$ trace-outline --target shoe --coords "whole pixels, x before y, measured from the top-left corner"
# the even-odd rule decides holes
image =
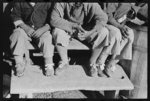
[[[54,67],[53,69],[54,65],[55,64],[49,64],[45,65],[45,74],[46,76],[50,76],[54,75]]]
[[[98,73],[98,76],[101,77],[107,77],[103,72],[105,64],[98,64],[97,67],[98,72],[97,70]]]
[[[55,71],[55,75],[60,75],[64,72],[67,67],[68,69],[69,64],[65,62],[61,62],[63,61],[59,62],[59,66],[58,67]]]
[[[117,60],[113,59],[109,61],[104,70],[105,74],[109,77],[113,77],[112,76],[116,68],[116,61]]]
[[[108,77],[112,77],[113,73],[114,72],[110,69],[112,68],[106,68],[105,70],[104,68],[104,72]]]
[[[89,76],[93,77],[97,77],[97,67],[94,63],[94,65],[90,65],[90,67]]]
[[[107,67],[104,69],[104,73],[109,77],[112,77],[114,73],[114,70],[116,69],[113,69],[117,67],[114,66],[110,66],[112,67]]]
[[[19,77],[23,76],[24,75],[25,67],[25,63],[17,63],[15,66],[15,75]]]

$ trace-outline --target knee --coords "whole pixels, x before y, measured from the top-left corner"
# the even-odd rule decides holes
[[[103,27],[101,31],[101,32],[104,36],[108,36],[109,32],[109,30],[105,27]]]
[[[16,29],[15,29],[10,37],[9,36],[10,41],[13,41],[24,38],[23,32],[22,29],[18,28]]]
[[[52,34],[53,34],[54,37],[59,37],[63,36],[66,32],[64,30],[57,28],[55,28]]]
[[[110,38],[120,41],[121,41],[122,37],[121,32],[119,29],[114,27],[114,28],[110,30],[109,34]]]
[[[128,41],[131,43],[133,43],[134,39],[134,31],[131,29],[129,29],[128,32]]]
[[[51,43],[52,41],[52,36],[50,32],[51,31],[49,31],[45,32],[40,38],[40,41],[46,43],[44,42],[48,43],[46,42]]]
[[[58,45],[59,44],[63,46],[68,46],[70,37],[71,36],[67,34],[69,33],[67,33],[63,30],[58,28],[55,28],[53,32],[53,35],[55,43],[56,44]]]

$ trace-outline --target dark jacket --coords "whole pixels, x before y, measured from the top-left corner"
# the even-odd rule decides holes
[[[25,23],[30,26],[34,26],[35,30],[36,29],[43,26],[44,24],[49,22],[48,19],[49,21],[48,17],[49,19],[49,14],[51,13],[52,5],[51,3],[46,3],[42,2],[36,3],[34,7],[29,4],[31,3],[27,2],[17,2],[19,3],[15,3],[11,15],[13,22],[18,21],[16,20],[21,20]]]
[[[100,6],[96,3],[83,3],[83,4],[80,8],[75,11],[72,11],[73,7],[73,4],[69,3],[56,3],[52,12],[50,21],[52,26],[58,28],[62,29],[68,32],[72,32],[72,27],[74,23],[81,24],[79,25],[86,26],[92,26],[94,27],[95,25],[98,30],[99,28],[99,26],[105,26],[105,25],[107,22],[108,18],[106,14],[107,13],[104,13]]]

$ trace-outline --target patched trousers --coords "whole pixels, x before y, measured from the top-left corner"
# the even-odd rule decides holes
[[[12,35],[10,37],[10,48],[12,52],[13,55],[22,56],[27,52],[25,51],[28,51],[30,45],[28,45],[32,43],[30,43],[32,40],[32,38],[28,37],[24,30],[20,28],[18,28],[14,30]],[[42,51],[43,55],[43,57],[52,57],[54,52],[54,47],[52,43],[52,37],[50,33],[50,31],[45,32],[44,34],[42,34],[40,38],[36,39],[35,43],[37,44],[38,48]]]

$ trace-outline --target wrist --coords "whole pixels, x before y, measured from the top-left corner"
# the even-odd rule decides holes
[[[17,27],[21,27],[22,28],[26,27],[26,24],[24,23],[20,23],[22,24],[17,25]]]

